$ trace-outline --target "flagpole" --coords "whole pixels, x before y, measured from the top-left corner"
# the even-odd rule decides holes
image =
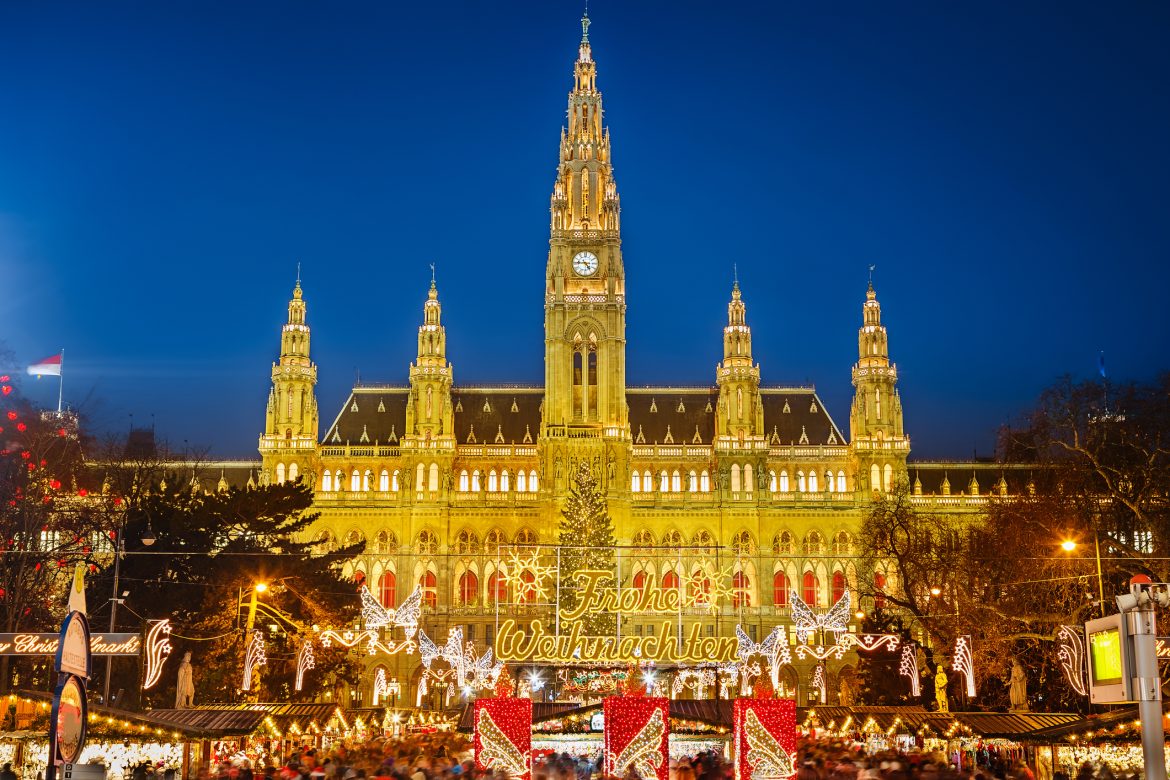
[[[58,375],[59,383],[59,393],[58,408],[57,410],[59,417],[62,412],[63,390],[63,360],[64,348],[61,351],[61,363]]]

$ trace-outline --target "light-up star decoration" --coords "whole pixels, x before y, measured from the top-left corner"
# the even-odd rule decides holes
[[[971,637],[967,635],[957,637],[952,666],[953,670],[963,675],[965,679],[967,693],[968,697],[974,697],[976,693],[971,645]]]
[[[297,656],[297,665],[295,683],[295,691],[301,691],[303,687],[303,680],[305,672],[310,669],[315,668],[315,659],[311,640],[306,640],[301,643]]]
[[[1083,696],[1087,695],[1084,667],[1084,640],[1081,626],[1062,626],[1057,634],[1058,642],[1058,657],[1066,678],[1072,688],[1078,695]]]
[[[683,605],[688,608],[705,609],[713,613],[718,610],[720,604],[731,597],[732,589],[726,584],[733,576],[732,567],[729,566],[718,572],[710,571],[703,567],[698,567],[683,578]]]
[[[903,645],[902,654],[900,659],[898,673],[909,680],[912,697],[916,699],[921,696],[920,681],[920,674],[918,666],[915,645],[908,643]]]
[[[513,594],[516,602],[525,603],[542,600],[545,596],[546,588],[545,581],[555,577],[556,566],[540,564],[540,548],[535,549],[522,555],[515,551],[509,551],[509,560],[504,572],[504,582]]]
[[[256,667],[267,664],[265,640],[261,631],[255,629],[249,638],[245,652],[244,669],[242,685],[242,690],[247,691],[251,690],[253,674]]]

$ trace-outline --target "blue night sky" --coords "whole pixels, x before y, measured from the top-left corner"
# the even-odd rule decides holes
[[[302,261],[325,430],[359,371],[363,380],[405,383],[432,263],[436,261],[450,356],[458,384],[543,381],[542,291],[550,195],[579,31],[579,2],[520,3],[9,2],[0,7],[0,248],[4,342],[22,365],[65,348],[65,396],[101,431],[155,422],[160,437],[225,456],[253,456],[297,261]],[[766,384],[814,383],[844,429],[868,266],[871,262],[901,381],[907,428],[919,459],[991,454],[996,426],[1018,414],[1059,374],[1092,376],[1102,349],[1113,379],[1142,379],[1168,367],[1164,319],[1170,245],[1170,6],[1164,3],[721,3],[594,0],[591,35],[613,141],[628,282],[628,376],[630,384],[712,384],[735,262]],[[23,382],[34,398],[55,404],[56,381]]]

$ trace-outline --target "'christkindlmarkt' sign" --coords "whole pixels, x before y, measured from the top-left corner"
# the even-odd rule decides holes
[[[60,637],[58,633],[0,633],[0,655],[57,655]],[[90,635],[90,651],[92,655],[123,656],[137,656],[141,649],[141,636],[136,633],[96,633]]]
[[[736,658],[738,643],[735,637],[701,637],[702,626],[696,623],[684,637],[675,633],[676,620],[663,620],[648,635],[623,637],[587,635],[580,620],[585,614],[612,613],[625,615],[648,614],[677,615],[684,605],[678,589],[645,589],[605,587],[602,582],[613,577],[611,572],[595,570],[577,572],[580,593],[576,606],[570,609],[557,608],[561,631],[559,635],[546,629],[542,620],[532,620],[526,631],[510,619],[502,622],[494,647],[497,658],[503,661],[553,663],[595,662],[614,663],[646,662],[669,663],[706,663],[730,661]]]

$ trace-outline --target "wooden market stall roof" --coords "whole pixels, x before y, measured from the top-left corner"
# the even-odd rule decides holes
[[[850,730],[862,730],[868,727],[885,732],[894,729],[903,733],[915,733],[926,728],[938,735],[969,734],[985,737],[1021,740],[1040,730],[1060,727],[1080,720],[1080,715],[1067,713],[1019,712],[948,712],[928,711],[918,706],[822,706],[798,709],[797,722],[806,727],[842,729],[848,720]]]
[[[266,726],[277,736],[296,724],[301,730],[307,730],[312,722],[322,729],[339,708],[335,703],[244,703],[239,704],[205,704],[186,709],[157,709],[147,712],[144,717],[157,722],[178,724],[205,734],[224,737],[243,736],[254,733]]]
[[[148,736],[162,736],[196,738],[208,736],[199,729],[180,723],[163,720],[153,717],[151,713],[136,712],[93,704],[89,704],[88,709],[90,722],[95,730],[108,731],[116,736],[144,738]],[[50,692],[22,690],[15,693],[7,694],[0,698],[19,704],[26,704],[44,712],[46,718],[53,699]],[[22,715],[18,707],[16,721],[20,722]]]
[[[1053,743],[1065,741],[1096,740],[1140,741],[1141,737],[1139,716],[1137,707],[1124,707],[1100,714],[1078,717],[1075,721],[1063,723],[1038,730],[1029,735],[1029,741]],[[1170,702],[1163,702],[1163,731],[1170,734],[1170,724],[1167,713],[1170,708]]]

